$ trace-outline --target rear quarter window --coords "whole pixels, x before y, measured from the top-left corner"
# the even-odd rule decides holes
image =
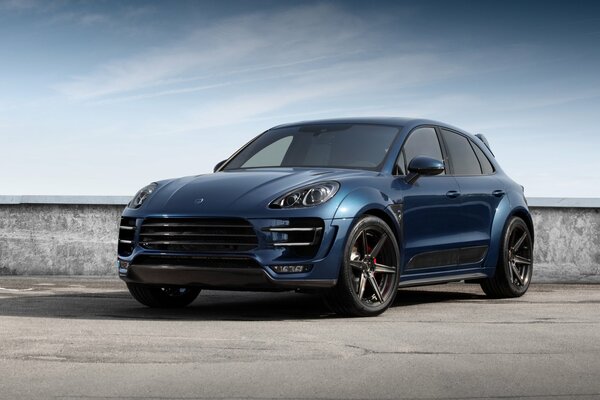
[[[482,175],[482,169],[479,161],[470,143],[469,139],[457,133],[443,129],[441,129],[442,135],[448,154],[448,158],[453,170],[453,175]]]
[[[495,170],[493,166],[484,152],[480,149],[478,145],[474,143],[471,143],[472,146],[480,163],[481,169],[482,169],[482,173],[487,175],[492,174],[496,171]]]

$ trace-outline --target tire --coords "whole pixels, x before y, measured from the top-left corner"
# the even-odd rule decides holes
[[[386,223],[378,217],[368,215],[360,218],[347,236],[342,263],[337,285],[325,294],[325,301],[331,310],[340,315],[355,317],[367,317],[376,316],[382,313],[393,303],[398,289],[400,252],[394,233]]]
[[[533,268],[533,239],[529,229],[524,220],[518,217],[511,217],[507,223],[502,240],[502,245],[501,252],[494,276],[483,280],[480,285],[487,296],[494,298],[513,298],[522,296],[527,290],[530,284]]]
[[[178,308],[187,306],[195,300],[200,292],[200,289],[191,287],[174,287],[170,286],[166,287],[155,286],[133,283],[127,283],[127,286],[132,296],[140,303],[149,307],[156,308]]]

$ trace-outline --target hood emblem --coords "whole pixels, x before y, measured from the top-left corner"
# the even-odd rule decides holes
[[[197,205],[199,205],[203,203],[204,202],[204,198],[198,198],[194,200],[194,204]]]

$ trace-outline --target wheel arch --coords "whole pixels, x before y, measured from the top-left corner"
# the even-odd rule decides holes
[[[529,210],[525,207],[520,205],[514,208],[510,207],[510,203],[507,201],[502,201],[498,206],[492,226],[490,237],[490,244],[484,265],[487,273],[490,276],[494,274],[500,256],[500,252],[502,249],[502,243],[505,231],[508,223],[512,217],[518,217],[524,220],[530,231],[532,238],[532,243],[534,240],[534,227],[532,218]]]
[[[401,239],[400,230],[398,225],[398,221],[387,212],[387,209],[384,210],[376,208],[365,210],[361,216],[365,215],[369,215],[377,217],[383,220],[390,228],[394,234],[398,243],[399,248]]]
[[[512,217],[515,216],[520,218],[523,219],[527,226],[529,230],[531,235],[532,243],[536,242],[535,241],[535,237],[533,220],[529,210],[523,207],[519,207],[515,209],[514,209],[510,216],[508,217]]]
[[[354,190],[346,195],[346,196],[340,203],[336,211],[334,218],[351,218],[357,221],[362,215],[372,215],[380,218],[388,225],[395,235],[398,242],[399,247],[401,247],[402,233],[401,225],[399,221],[399,217],[395,215],[390,206],[395,206],[390,196],[377,189],[368,187],[362,187]]]

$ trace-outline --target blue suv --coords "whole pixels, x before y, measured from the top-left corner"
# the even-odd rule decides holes
[[[255,138],[226,160],[217,164],[213,173],[154,182],[139,191],[126,208],[121,219],[117,263],[119,274],[136,300],[149,307],[178,307],[190,304],[202,289],[285,290],[320,290],[327,304],[337,313],[350,316],[373,316],[382,313],[393,303],[398,288],[455,281],[477,282],[490,297],[516,297],[525,294],[532,276],[533,225],[522,188],[502,171],[483,136],[473,136],[453,126],[430,120],[394,118],[365,118],[310,121],[276,126]]]

